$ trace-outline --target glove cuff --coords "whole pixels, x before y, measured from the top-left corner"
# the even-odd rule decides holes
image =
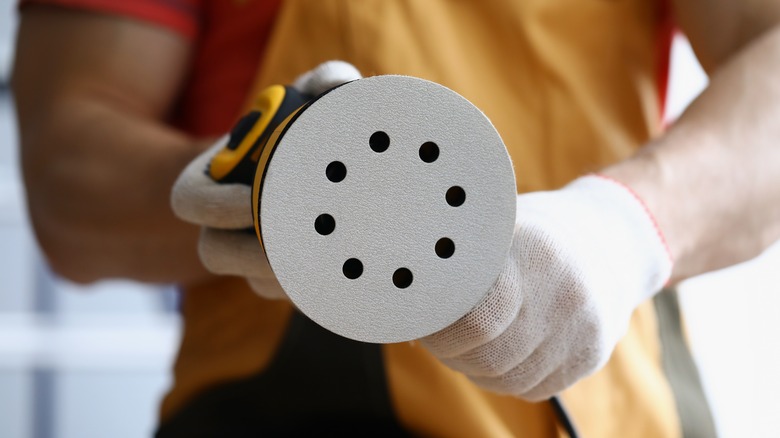
[[[655,216],[649,208],[644,200],[629,186],[615,179],[605,175],[595,173],[588,176],[602,179],[608,181],[621,187],[633,196],[635,200],[639,203],[650,220],[666,252],[669,261],[673,268],[674,259],[665,236]]]
[[[645,283],[643,287],[646,292],[640,299],[646,299],[667,284],[671,276],[673,259],[663,232],[654,216],[640,196],[628,186],[612,178],[598,174],[592,174],[576,179],[562,189],[567,192],[578,192],[576,195],[589,199],[595,207],[601,210],[606,226],[610,227],[604,237],[605,245],[609,242],[613,245],[616,256],[621,257],[620,252],[629,259],[638,258],[644,265],[641,271],[644,275]]]

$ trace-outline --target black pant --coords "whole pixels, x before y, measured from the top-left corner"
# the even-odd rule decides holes
[[[381,346],[353,341],[334,334],[322,328],[298,312],[294,312],[283,340],[272,363],[262,373],[224,384],[205,392],[191,401],[158,429],[156,438],[183,437],[252,437],[261,436],[278,437],[301,436],[410,436],[400,426],[394,416],[386,383]]]

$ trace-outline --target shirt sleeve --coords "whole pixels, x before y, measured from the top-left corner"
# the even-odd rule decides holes
[[[20,0],[19,5],[20,11],[30,4],[46,4],[116,15],[140,20],[160,25],[182,35],[186,38],[191,40],[195,38],[199,29],[201,8],[201,0]]]

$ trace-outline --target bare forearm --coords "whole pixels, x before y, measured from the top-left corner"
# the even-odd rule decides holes
[[[133,116],[98,99],[74,97],[60,100],[51,107],[43,125],[38,127],[39,134],[22,135],[23,142],[22,155],[31,216],[39,239],[55,270],[77,281],[90,281],[107,277],[128,277],[146,281],[187,281],[204,274],[194,249],[198,230],[174,218],[169,206],[169,189],[179,172],[201,149],[189,138],[156,122]],[[57,158],[48,160],[47,154]]]
[[[780,126],[780,84],[777,74],[780,69],[780,27],[765,33],[729,59],[712,75],[710,85],[681,117],[665,136],[649,145],[637,157],[607,169],[603,172],[628,184],[645,200],[665,234],[675,262],[673,278],[679,280],[744,261],[755,256],[780,237]]]
[[[186,73],[191,49],[190,42],[166,29],[143,22],[79,10],[31,4],[24,9],[18,35],[13,84],[22,143],[21,154],[31,218],[39,241],[54,269],[70,279],[86,282],[109,277],[127,277],[145,281],[186,282],[205,274],[196,254],[197,229],[175,219],[169,206],[170,188],[178,173],[202,148],[196,141],[167,126],[163,122],[173,106]]]

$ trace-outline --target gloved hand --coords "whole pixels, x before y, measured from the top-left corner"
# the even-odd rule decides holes
[[[451,368],[462,372],[478,385],[494,392],[510,394],[533,401],[546,399],[574,384],[578,380],[594,372],[606,363],[618,341],[626,333],[633,310],[662,287],[671,276],[672,262],[663,237],[653,218],[641,200],[622,184],[602,176],[585,176],[559,190],[517,196],[517,219],[510,254],[499,277],[485,298],[476,308],[452,325],[421,340],[424,346]]]
[[[226,136],[200,155],[185,168],[173,186],[171,202],[174,213],[185,221],[202,226],[198,249],[201,260],[206,268],[215,274],[245,277],[253,290],[264,298],[275,299],[285,298],[285,294],[275,277],[262,251],[257,236],[244,230],[253,226],[251,210],[251,187],[243,184],[218,184],[205,173],[208,163],[226,142]],[[361,78],[360,74],[352,65],[342,61],[329,61],[302,75],[294,82],[293,87],[303,93],[315,96],[342,83]]]

